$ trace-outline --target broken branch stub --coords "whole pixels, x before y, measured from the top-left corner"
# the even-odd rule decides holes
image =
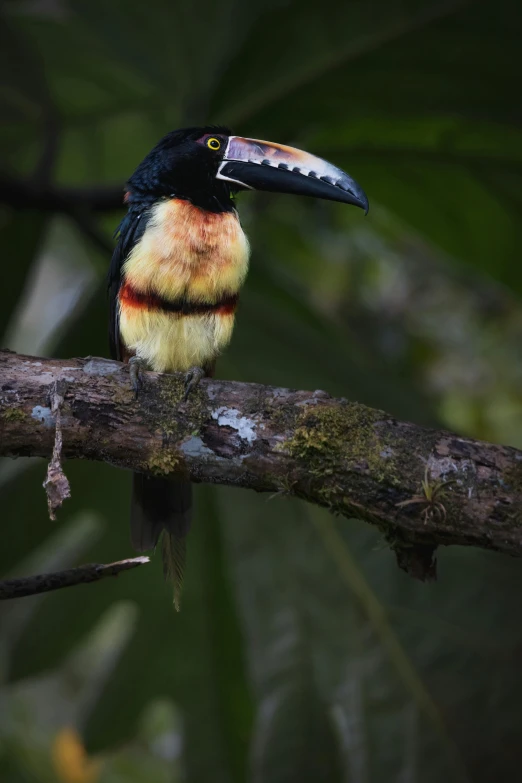
[[[48,466],[46,478],[43,484],[47,495],[50,520],[56,520],[56,510],[61,507],[65,499],[70,498],[70,487],[69,482],[63,470],[61,459],[62,455],[63,438],[61,420],[61,411],[64,401],[67,385],[66,380],[57,380],[53,383],[49,398],[49,402],[55,425],[55,432],[52,456]]]

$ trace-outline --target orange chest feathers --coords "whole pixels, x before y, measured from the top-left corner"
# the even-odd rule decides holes
[[[226,295],[236,294],[244,281],[248,267],[249,249],[248,242],[235,213],[211,213],[194,206],[187,201],[174,199],[161,202],[154,207],[143,237],[132,251],[123,268],[124,281],[136,291],[143,293],[153,293],[165,299],[173,301],[182,298],[195,302],[214,302]]]
[[[121,340],[127,351],[140,357],[154,370],[161,372],[184,371],[194,366],[204,366],[215,359],[231,339],[238,292],[247,273],[249,253],[248,243],[235,213],[208,213],[184,201],[175,199],[155,205],[143,236],[132,251],[122,269],[122,284],[119,294],[119,328]]]

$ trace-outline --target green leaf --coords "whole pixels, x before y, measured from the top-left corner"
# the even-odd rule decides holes
[[[360,523],[333,520],[324,512],[287,501],[260,499],[243,492],[220,492],[237,588],[250,653],[258,713],[253,741],[254,779],[314,780],[322,749],[327,752],[332,771],[339,756],[343,770],[328,780],[400,781],[404,779],[428,781],[488,780],[496,766],[499,779],[508,779],[511,760],[502,757],[498,743],[504,730],[491,733],[487,727],[491,706],[480,698],[491,667],[495,670],[495,709],[518,725],[519,680],[510,665],[500,664],[506,650],[515,649],[522,633],[509,622],[509,607],[500,616],[497,603],[506,598],[495,555],[462,550],[440,555],[441,582],[420,587],[397,569],[392,553],[375,549],[375,535]],[[308,714],[330,726],[328,744],[312,742]],[[515,564],[508,577],[513,603],[521,573]],[[477,776],[476,737],[480,737],[480,762],[489,772]],[[518,685],[509,693],[514,677]],[[301,767],[303,756],[309,775]]]

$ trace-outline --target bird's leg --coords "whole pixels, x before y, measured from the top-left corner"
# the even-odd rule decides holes
[[[192,391],[199,383],[202,378],[205,377],[206,373],[204,369],[198,366],[194,366],[188,370],[185,376],[185,390],[183,398],[183,402],[186,402],[189,396]]]
[[[143,359],[135,355],[130,358],[128,362],[129,366],[129,371],[132,387],[135,393],[136,399],[138,396],[140,391],[143,386],[143,371],[147,369],[147,362]]]

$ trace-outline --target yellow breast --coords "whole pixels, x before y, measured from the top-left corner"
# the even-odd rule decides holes
[[[173,300],[185,295],[194,301],[213,301],[225,291],[233,293],[238,291],[245,279],[248,267],[249,251],[248,241],[241,227],[236,213],[211,213],[194,206],[187,201],[174,199],[158,203],[154,208],[143,237],[131,253],[123,268],[124,279],[140,291],[152,291],[165,298]]]
[[[123,268],[124,288],[145,296],[120,296],[120,334],[125,347],[142,358],[156,371],[182,371],[211,362],[230,341],[234,323],[234,308],[226,307],[202,313],[201,308],[190,314],[162,309],[157,306],[156,296],[169,303],[181,302],[214,305],[237,293],[245,278],[248,269],[249,245],[235,213],[210,213],[181,200],[173,199],[154,206],[143,237],[130,254]]]

